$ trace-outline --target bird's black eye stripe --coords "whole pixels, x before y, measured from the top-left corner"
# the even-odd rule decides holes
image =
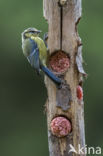
[[[35,33],[35,31],[30,31],[30,33]]]

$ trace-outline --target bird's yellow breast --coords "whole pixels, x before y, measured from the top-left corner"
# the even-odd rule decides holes
[[[37,43],[39,51],[39,56],[41,61],[45,66],[47,62],[46,63],[47,59],[47,49],[43,40],[39,37],[31,37],[32,41],[33,40]]]

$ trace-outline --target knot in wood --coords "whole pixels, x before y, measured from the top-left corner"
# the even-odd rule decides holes
[[[67,0],[59,0],[60,5],[63,6],[66,4]]]

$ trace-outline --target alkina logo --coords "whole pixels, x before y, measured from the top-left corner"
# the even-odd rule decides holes
[[[86,145],[83,147],[82,148],[80,144],[78,145],[78,149],[77,150],[72,146],[74,145],[70,144],[70,149],[68,153],[72,153],[70,152],[77,154],[92,154],[101,155],[102,153],[102,151],[101,147],[97,146],[99,147],[89,147]]]

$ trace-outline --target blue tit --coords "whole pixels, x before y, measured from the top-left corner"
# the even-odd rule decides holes
[[[44,42],[39,36],[39,35],[41,31],[36,29],[37,28],[29,28],[25,30],[22,34],[22,45],[23,53],[27,58],[32,67],[38,72],[36,73],[40,73],[41,69],[57,86],[61,86],[62,80],[55,75],[54,75],[52,71],[50,71],[47,67],[47,58],[48,60],[47,48]]]

